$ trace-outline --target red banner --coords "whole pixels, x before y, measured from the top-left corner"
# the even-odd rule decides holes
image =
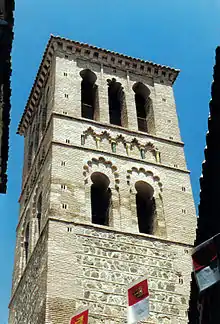
[[[131,306],[134,304],[135,304],[143,299],[147,298],[149,295],[148,289],[148,285],[147,280],[143,280],[135,285],[129,289],[128,290],[128,305]]]
[[[128,320],[128,324],[135,324],[140,321],[146,319],[149,315],[149,299],[148,284],[147,279],[144,279],[137,283],[134,283],[130,288],[129,287],[127,292],[128,300],[128,311],[127,316]]]
[[[86,310],[78,314],[73,317],[72,318],[70,322],[70,324],[88,324],[88,310]]]
[[[220,257],[219,259],[220,251],[220,234],[218,234],[213,237],[199,245],[195,248],[192,254],[193,265],[195,276],[200,292],[210,287],[220,281]]]
[[[213,240],[210,241],[210,242],[203,246],[199,250],[199,248],[192,254],[193,264],[195,271],[198,271],[204,268],[217,258],[217,249],[215,245]]]

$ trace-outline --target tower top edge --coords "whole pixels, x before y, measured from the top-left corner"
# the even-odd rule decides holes
[[[17,129],[17,134],[24,135],[26,127],[34,110],[34,107],[39,98],[44,81],[47,77],[50,65],[55,52],[58,51],[65,53],[67,55],[73,54],[78,57],[82,57],[94,62],[105,65],[108,65],[114,68],[118,68],[131,72],[149,76],[156,79],[162,79],[161,83],[167,82],[172,85],[173,85],[180,71],[181,70],[167,66],[158,64],[138,58],[136,58],[123,54],[84,43],[51,34],[45,50],[35,79],[26,105]],[[92,52],[93,57],[90,56]]]
[[[81,47],[81,48],[95,50],[102,52],[104,55],[104,53],[113,55],[118,56],[125,59],[131,60],[135,62],[139,62],[152,65],[153,66],[175,72],[178,74],[180,71],[181,70],[172,67],[155,63],[154,62],[145,60],[140,58],[136,58],[122,53],[120,53],[106,49],[93,45],[86,43],[80,42],[75,40],[71,40],[60,36],[51,34],[49,42],[52,40],[60,42],[64,42],[69,43],[73,45]]]

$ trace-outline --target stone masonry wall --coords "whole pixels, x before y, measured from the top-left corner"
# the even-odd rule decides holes
[[[100,226],[68,223],[51,220],[49,227],[48,258],[48,303],[47,324],[66,324],[77,307],[88,306],[90,311],[89,323],[105,324],[126,323],[126,287],[133,281],[144,275],[148,275],[150,294],[150,317],[145,323],[183,324],[187,323],[187,312],[190,284],[189,286],[191,269],[190,265],[191,259],[189,246],[156,239],[147,235],[135,235],[104,228]]]
[[[47,265],[47,241],[48,239],[47,230],[45,229],[40,238],[35,248],[34,253],[30,258],[27,265],[25,270],[20,280],[15,292],[12,294],[12,298],[9,306],[10,310],[9,319],[9,324],[45,324],[46,302],[46,287]]]
[[[23,170],[22,187],[23,189],[26,182],[30,172],[28,169],[28,154],[31,141],[35,144],[35,139],[37,135],[36,132],[37,127],[39,127],[38,138],[38,146],[34,145],[33,144],[32,161],[32,165],[35,161],[37,156],[39,156],[39,147],[41,147],[49,144],[51,142],[46,138],[45,139],[45,133],[47,133],[47,129],[42,129],[43,118],[45,118],[47,124],[50,118],[51,113],[53,106],[54,100],[55,78],[55,60],[52,60],[51,67],[49,74],[45,80],[41,92],[40,98],[36,104],[36,109],[26,130],[24,137],[24,161]],[[48,138],[48,133],[46,136]]]
[[[16,231],[16,243],[13,276],[12,293],[14,292],[17,286],[25,268],[26,264],[24,254],[24,232],[28,222],[30,227],[29,238],[29,256],[31,256],[39,237],[39,232],[37,216],[37,210],[36,205],[38,197],[42,192],[42,204],[41,227],[40,231],[43,229],[47,221],[47,217],[49,212],[50,202],[51,173],[51,151],[47,151],[45,158],[37,174],[37,178],[30,188],[28,199],[25,202],[26,189],[20,203],[20,213],[19,222]]]

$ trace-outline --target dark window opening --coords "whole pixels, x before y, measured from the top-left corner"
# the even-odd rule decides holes
[[[146,117],[147,119],[146,111],[145,107],[146,101],[144,97],[138,94],[135,94],[135,100],[137,113],[138,129],[138,130],[146,132],[148,132],[147,123]]]
[[[82,71],[81,70],[80,74],[83,80],[82,79],[81,86],[81,114],[83,118],[91,119],[93,120],[97,120],[98,118],[97,113],[98,115],[98,88],[96,84],[95,83],[97,78],[95,74],[91,71],[87,69]]]
[[[44,103],[44,106],[42,108],[42,113],[41,128],[42,132],[44,131],[46,127],[47,117],[47,103]]]
[[[42,210],[42,193],[41,193],[38,198],[37,205],[37,216],[38,230],[38,234],[40,234],[41,226]]]
[[[25,258],[26,264],[28,259],[29,253],[29,232],[30,228],[29,227],[29,223],[28,223],[25,230],[24,245],[25,254]]]
[[[42,133],[45,129],[47,124],[47,118],[48,108],[49,96],[50,88],[48,87],[44,98],[42,110],[42,114],[41,127]]]
[[[40,124],[38,123],[36,128],[35,137],[34,149],[35,153],[36,153],[38,146],[39,142],[39,138],[40,134],[39,135],[40,129]]]
[[[137,114],[138,130],[145,132],[149,132],[148,122],[148,118],[150,106],[150,101],[149,94],[150,96],[150,91],[143,83],[139,82],[134,84],[133,89],[135,93],[135,101]]]
[[[108,177],[101,173],[97,172],[96,172],[92,174],[91,178],[93,183],[91,187],[91,199],[92,219],[92,223],[101,225],[105,225],[108,226],[109,224],[109,218],[111,210],[111,190],[109,187],[109,182],[110,184]]]
[[[33,147],[33,142],[30,142],[28,150],[28,171],[30,168],[32,163],[32,159]]]
[[[154,228],[155,205],[155,200],[153,196],[154,190],[153,192],[153,188],[150,185],[143,181],[138,181],[135,186],[137,191],[136,198],[136,202],[137,214],[139,230],[140,233],[151,234],[153,234]]]
[[[125,96],[122,85],[113,78],[112,80],[109,79],[107,80],[108,84],[108,93],[109,107],[109,111],[110,123],[114,125],[122,126],[126,126],[126,121],[125,100]]]

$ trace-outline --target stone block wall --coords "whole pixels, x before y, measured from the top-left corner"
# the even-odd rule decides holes
[[[51,151],[48,146],[48,151],[45,153],[45,157],[41,164],[40,168],[37,173],[36,181],[31,181],[32,175],[29,180],[30,182],[30,188],[27,196],[27,188],[24,188],[23,193],[20,200],[20,215],[19,220],[16,231],[16,241],[13,276],[12,291],[13,294],[15,290],[25,269],[26,265],[24,249],[24,236],[25,228],[29,222],[30,230],[29,235],[30,239],[29,244],[29,257],[31,257],[32,253],[39,238],[39,233],[37,215],[37,210],[36,206],[39,195],[42,194],[42,205],[41,230],[43,229],[46,224],[50,206],[51,174]]]
[[[191,267],[189,265],[191,261],[190,246],[183,244],[179,244],[163,240],[156,239],[147,235],[136,235],[105,228],[101,226],[78,224],[53,220],[49,221],[48,264],[48,303],[47,324],[67,324],[75,308],[83,306],[89,307],[90,313],[90,323],[126,323],[126,289],[128,284],[146,274],[149,280],[150,302],[150,317],[145,323],[183,324],[187,323],[187,313]],[[61,310],[65,304],[65,311]]]
[[[17,286],[15,291],[13,292],[9,307],[10,309],[9,320],[9,324],[45,324],[46,307],[47,275],[47,247],[48,237],[46,227],[45,230],[42,234],[35,248],[34,253],[30,258]]]

